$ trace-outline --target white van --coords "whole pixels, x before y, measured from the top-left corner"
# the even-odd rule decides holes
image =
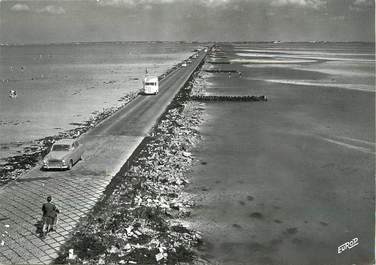
[[[143,85],[143,91],[141,91],[145,94],[154,94],[154,95],[158,94],[159,90],[159,84],[158,77],[154,76],[148,76],[144,78]]]

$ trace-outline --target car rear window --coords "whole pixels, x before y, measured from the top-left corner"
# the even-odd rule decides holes
[[[70,149],[70,145],[53,145],[52,150],[53,151],[69,151]]]

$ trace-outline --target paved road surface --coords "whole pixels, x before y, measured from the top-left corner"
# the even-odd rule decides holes
[[[0,189],[0,264],[8,264],[12,263],[23,264],[48,264],[56,257],[60,246],[66,242],[81,216],[85,216],[95,204],[113,177],[128,159],[147,134],[171,101],[205,56],[203,51],[199,57],[186,67],[182,67],[171,73],[160,82],[160,93],[156,96],[139,96],[126,106],[81,137],[80,141],[85,145],[86,150],[83,161],[78,162],[70,171],[40,171],[40,165],[34,168],[16,181]],[[52,195],[56,204],[61,211],[57,231],[49,234],[45,240],[38,237],[36,224],[41,218],[41,206],[47,195]]]

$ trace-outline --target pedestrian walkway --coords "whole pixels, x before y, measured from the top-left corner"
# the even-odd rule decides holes
[[[87,214],[101,196],[113,177],[127,160],[140,143],[144,137],[114,136],[102,137],[92,137],[87,143],[87,149],[91,150],[82,161],[75,165],[71,171],[51,172],[53,171],[44,172],[36,168],[23,177],[0,190],[0,264],[49,264],[57,257],[60,248],[69,238],[79,219]],[[41,208],[48,195],[53,196],[53,201],[60,210],[59,219],[56,231],[49,233],[45,239],[39,237],[38,225],[41,220]]]

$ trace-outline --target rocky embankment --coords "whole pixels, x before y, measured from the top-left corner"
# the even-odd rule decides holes
[[[145,139],[139,152],[132,160],[129,170],[115,177],[109,187],[111,188],[88,216],[80,224],[70,241],[66,243],[56,263],[107,264],[154,264],[201,263],[194,254],[194,247],[200,244],[201,236],[199,232],[191,230],[179,222],[179,218],[190,215],[191,201],[189,197],[183,190],[189,182],[186,175],[192,164],[195,160],[190,151],[200,140],[197,128],[201,121],[202,103],[196,102],[187,102],[189,90],[185,89],[177,97],[155,127],[151,136]]]

